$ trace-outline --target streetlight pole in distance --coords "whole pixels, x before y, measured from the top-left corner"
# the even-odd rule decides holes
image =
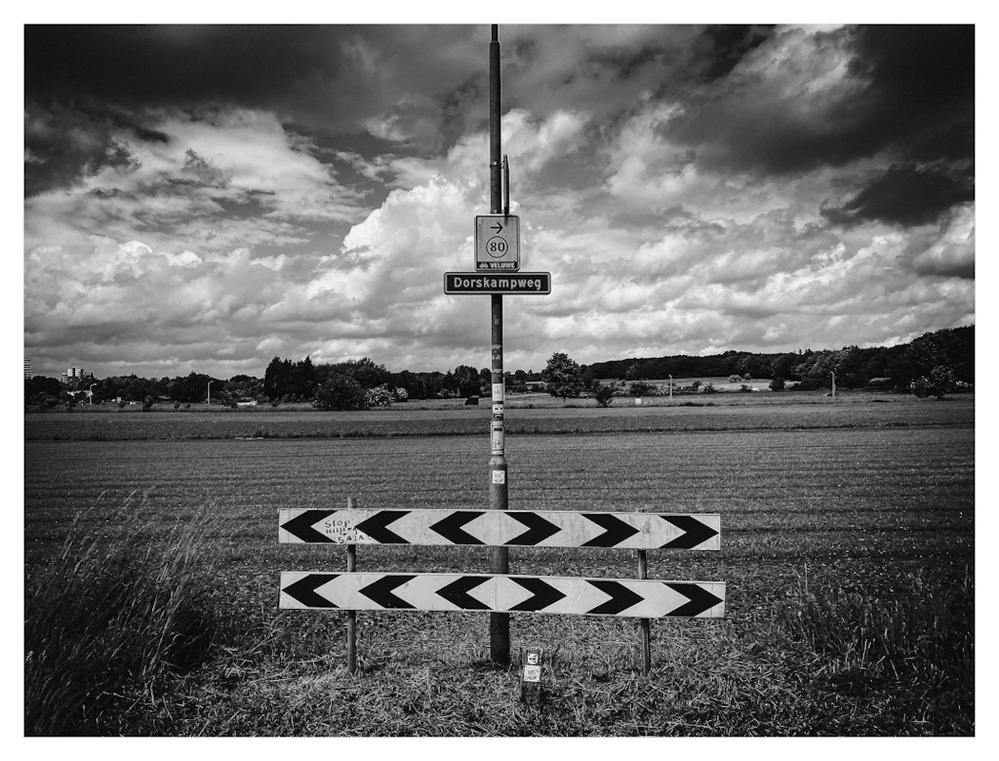
[[[93,382],[90,386],[89,393],[89,403],[92,407],[93,403],[93,388],[98,384],[94,383]]]

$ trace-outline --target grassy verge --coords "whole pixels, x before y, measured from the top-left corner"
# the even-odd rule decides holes
[[[360,674],[345,673],[344,612],[277,610],[277,572],[343,567],[342,551],[276,544],[276,508],[286,506],[325,507],[357,495],[364,507],[467,506],[482,503],[485,490],[482,448],[458,437],[317,441],[26,442],[25,487],[26,610],[26,733],[39,735],[110,734],[193,736],[659,736],[974,735],[974,444],[966,413],[949,429],[924,416],[900,417],[886,405],[869,405],[867,428],[651,435],[529,436],[511,440],[512,505],[550,509],[628,509],[645,504],[665,511],[722,512],[725,530],[721,553],[649,553],[651,578],[723,579],[728,589],[725,620],[653,621],[653,671],[642,677],[635,620],[582,616],[512,615],[513,666],[501,669],[488,664],[488,617],[480,613],[365,612],[358,615]],[[358,560],[363,571],[486,572],[488,556],[482,548],[385,547],[365,547]],[[619,551],[536,549],[515,554],[517,573],[622,577],[634,575],[634,558]],[[517,646],[545,648],[544,703],[538,708],[521,703]],[[555,423],[580,426],[579,419],[556,416]],[[93,504],[70,520],[73,504]],[[927,411],[959,408],[929,403]]]
[[[77,514],[61,551],[25,582],[25,735],[116,735],[127,730],[126,718],[138,705],[153,699],[171,675],[200,666],[220,626],[205,602],[203,577],[204,561],[212,556],[199,521],[152,527],[144,519],[142,505],[130,499],[109,513],[101,503]]]

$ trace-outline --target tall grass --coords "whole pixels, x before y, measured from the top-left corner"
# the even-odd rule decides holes
[[[206,600],[205,570],[211,559],[209,526],[215,511],[203,507],[196,518],[157,523],[147,508],[146,501],[133,494],[117,507],[108,506],[102,501],[77,513],[61,548],[36,574],[26,577],[25,604],[25,734],[31,736],[102,735],[124,733],[129,709],[153,699],[167,675],[195,667],[204,657],[220,627]]]
[[[920,571],[887,592],[872,593],[862,589],[839,589],[827,583],[809,585],[807,573],[799,578],[799,604],[786,606],[778,618],[786,631],[821,656],[826,664],[818,675],[828,687],[845,694],[863,694],[880,690],[908,696],[912,706],[932,706],[936,710],[914,709],[927,714],[921,721],[931,728],[943,715],[964,717],[964,726],[949,729],[974,733],[974,580],[969,568],[958,584],[930,580]]]

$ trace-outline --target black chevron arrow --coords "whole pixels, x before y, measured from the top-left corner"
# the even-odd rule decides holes
[[[515,582],[530,592],[533,596],[511,608],[512,611],[535,611],[542,610],[552,604],[565,597],[564,593],[539,578],[533,577],[509,577]]]
[[[560,528],[535,513],[526,512],[524,513],[508,513],[509,517],[516,519],[528,528],[526,532],[506,542],[505,545],[515,545],[530,546],[538,544],[547,538],[559,532]]]
[[[708,610],[724,600],[716,596],[699,585],[691,583],[668,583],[667,586],[688,598],[688,602],[670,612],[668,616],[696,616]]]
[[[608,513],[590,513],[583,515],[604,529],[604,533],[583,544],[582,546],[599,547],[612,547],[639,531],[636,528]]]
[[[338,608],[336,605],[315,591],[319,587],[337,577],[338,574],[309,574],[281,590],[309,608]]]
[[[482,511],[457,511],[429,527],[445,538],[456,544],[465,545],[482,545],[484,542],[462,530],[463,526],[481,515]]]
[[[356,525],[356,529],[362,531],[379,543],[388,544],[409,544],[409,541],[388,530],[387,525],[406,515],[410,511],[402,511],[384,510],[376,513],[371,517]]]
[[[468,595],[469,591],[487,581],[489,577],[481,576],[463,576],[437,591],[438,595],[464,610],[490,610],[491,608],[481,601]]]
[[[718,531],[692,516],[686,515],[660,515],[663,519],[672,524],[684,532],[682,535],[664,544],[659,548],[691,549],[704,542],[719,533]]]
[[[314,509],[304,511],[292,519],[281,525],[281,527],[304,542],[313,543],[329,543],[333,541],[328,536],[314,529],[313,526],[336,511]]]
[[[587,579],[589,583],[605,593],[611,596],[611,599],[587,612],[591,614],[617,614],[639,602],[643,601],[645,598],[619,583],[612,580],[597,580]]]
[[[383,607],[389,609],[413,609],[414,606],[402,599],[392,594],[392,590],[415,577],[412,575],[387,575],[359,590],[359,592]]]

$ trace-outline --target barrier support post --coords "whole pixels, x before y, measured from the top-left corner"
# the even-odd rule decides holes
[[[647,676],[651,668],[650,622],[648,618],[639,619],[641,635],[642,661],[642,673]],[[638,577],[641,581],[647,579],[647,557],[646,550],[637,550],[638,560]]]
[[[347,610],[347,668],[349,674],[357,674],[356,641],[356,620],[357,612],[353,610]],[[346,544],[347,559],[346,568],[348,573],[356,571],[356,544]],[[347,497],[347,509],[356,509],[356,500],[352,497]]]

